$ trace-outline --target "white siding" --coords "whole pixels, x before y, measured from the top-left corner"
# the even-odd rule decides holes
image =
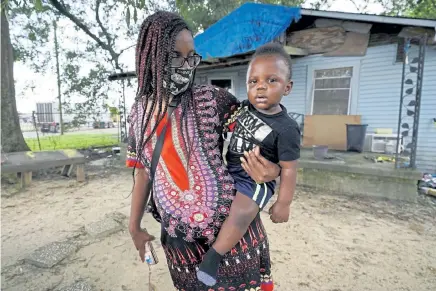
[[[433,122],[433,119],[436,118],[436,49],[427,48],[424,69],[424,73],[422,94],[421,109],[419,127],[417,159],[417,165],[419,169],[432,173],[436,173],[436,126]]]
[[[366,56],[360,57],[324,57],[321,55],[317,55],[296,59],[294,66],[294,90],[291,95],[290,102],[285,103],[288,108],[298,108],[300,113],[310,114],[312,94],[311,78],[313,70],[320,66],[323,68],[331,68],[349,66],[354,66],[353,76],[358,76],[356,84],[352,86],[354,109],[349,113],[362,115],[362,122],[370,124],[368,130],[372,130],[375,128],[396,128],[398,116],[402,67],[400,63],[394,64],[396,49],[396,45],[385,46],[368,48]],[[383,114],[379,114],[382,110]]]
[[[290,111],[310,114],[311,99],[310,72],[306,71],[320,64],[324,66],[339,67],[358,61],[360,69],[359,74],[358,88],[357,100],[353,100],[357,103],[356,111],[350,113],[362,115],[362,123],[368,123],[368,131],[372,131],[376,128],[392,128],[395,133],[398,125],[399,103],[401,92],[402,63],[395,63],[396,45],[388,45],[368,48],[367,53],[364,57],[334,57],[312,56],[296,59],[294,67],[294,89],[290,98],[283,102]],[[417,167],[421,170],[436,173],[436,127],[433,123],[433,118],[436,118],[436,49],[427,48],[424,69],[424,74],[417,154]]]
[[[307,95],[306,84],[307,84],[306,80],[307,76],[307,65],[301,62],[294,62],[293,67],[293,72],[292,76],[293,82],[293,88],[291,92],[288,96],[285,96],[282,100],[283,105],[285,105],[289,112],[301,113],[305,113],[306,111],[307,104],[305,96]]]
[[[242,66],[237,66],[229,68],[223,68],[203,70],[198,70],[196,74],[197,83],[201,83],[198,81],[202,78],[207,77],[208,80],[214,78],[232,78],[234,83],[234,87],[235,95],[239,100],[243,100],[247,98],[246,83],[246,79],[247,65]]]
[[[312,98],[312,73],[315,68],[331,68],[349,66],[354,66],[353,75],[356,77],[352,86],[351,114],[362,115],[362,123],[368,124],[368,131],[372,132],[376,128],[392,128],[395,133],[397,131],[401,85],[402,63],[395,63],[396,45],[387,45],[368,48],[366,55],[362,57],[325,57],[317,55],[294,59],[293,72],[294,87],[290,95],[284,98],[282,102],[287,108],[289,112],[294,112],[306,114],[310,114]],[[418,144],[417,165],[420,170],[436,173],[436,127],[433,123],[433,118],[436,118],[436,49],[427,48],[425,62]],[[243,101],[246,97],[245,77],[247,66],[236,67],[205,71],[198,75],[211,76],[228,72],[237,72],[239,79],[236,85],[236,96]]]

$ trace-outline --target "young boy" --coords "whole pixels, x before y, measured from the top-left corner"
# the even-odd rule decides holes
[[[270,161],[277,163],[281,166],[280,187],[278,197],[270,210],[271,219],[275,223],[287,222],[290,214],[290,205],[292,201],[295,189],[297,170],[297,161],[300,156],[300,131],[298,125],[287,113],[285,107],[280,104],[282,97],[288,95],[292,88],[292,76],[291,59],[280,44],[271,43],[258,48],[250,62],[247,74],[247,84],[248,100],[243,101],[240,108],[230,122],[229,129],[233,132],[228,149],[227,156],[228,169],[234,180],[237,193],[231,207],[229,216],[225,221],[215,242],[206,254],[197,274],[199,280],[209,286],[216,285],[217,271],[223,255],[229,251],[239,242],[258,213],[267,203],[274,193],[276,182],[272,181],[267,183],[258,184],[250,178],[241,165],[241,159],[245,152],[251,151],[256,147],[260,147],[260,153]]]

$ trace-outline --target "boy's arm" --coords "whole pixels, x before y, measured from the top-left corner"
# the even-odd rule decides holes
[[[297,169],[297,161],[295,160],[293,161],[280,161],[280,165],[282,169],[280,177],[280,185],[278,197],[276,201],[270,209],[270,216],[271,220],[275,223],[281,223],[289,221],[290,211],[290,206],[292,202],[295,190],[296,185]]]
[[[294,194],[296,186],[297,170],[297,166],[298,162],[296,161],[280,161],[281,170],[280,181],[280,185],[278,197],[277,202],[283,204],[290,205],[293,199]]]
[[[300,157],[300,131],[297,124],[295,122],[294,126],[291,126],[281,133],[278,137],[278,154],[280,162],[279,163],[281,167],[280,184],[279,192],[277,200],[270,209],[271,219],[273,222],[278,223],[286,222],[289,220],[290,208],[291,202],[292,202],[296,186],[297,170],[298,160]]]

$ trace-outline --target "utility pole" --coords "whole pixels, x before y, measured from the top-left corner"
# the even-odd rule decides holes
[[[125,80],[122,80],[123,92],[123,100],[122,115],[120,119],[120,124],[122,119],[124,134],[124,136],[122,142],[125,143],[127,143],[127,138],[128,134],[127,129],[127,114],[126,107],[125,90]]]
[[[54,31],[55,51],[56,61],[57,81],[58,92],[59,112],[60,133],[62,136],[64,133],[64,128],[62,112],[62,108],[61,87],[60,73],[59,56],[59,49],[57,35],[57,25],[56,20],[53,21]]]

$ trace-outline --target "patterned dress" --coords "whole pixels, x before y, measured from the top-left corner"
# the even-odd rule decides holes
[[[156,172],[153,195],[157,211],[161,219],[161,241],[175,288],[180,291],[245,290],[273,290],[270,267],[269,247],[265,230],[259,215],[254,220],[242,240],[224,258],[219,269],[217,284],[211,288],[206,286],[197,280],[196,271],[201,260],[217,236],[223,222],[228,215],[235,192],[232,178],[228,173],[222,157],[223,140],[222,135],[225,122],[237,108],[239,104],[236,98],[224,90],[208,86],[201,86],[194,89],[195,118],[188,119],[188,132],[182,132],[186,136],[195,137],[193,148],[188,164],[188,151],[183,141],[180,125],[181,115],[181,107],[175,109],[167,130],[160,160]],[[134,105],[131,115],[127,165],[148,168],[152,157],[153,146],[156,142],[156,135],[145,147],[142,160],[138,161],[136,153],[140,150],[138,145],[141,133],[140,122],[143,112],[142,107],[137,109]],[[166,119],[156,129],[159,136]]]

